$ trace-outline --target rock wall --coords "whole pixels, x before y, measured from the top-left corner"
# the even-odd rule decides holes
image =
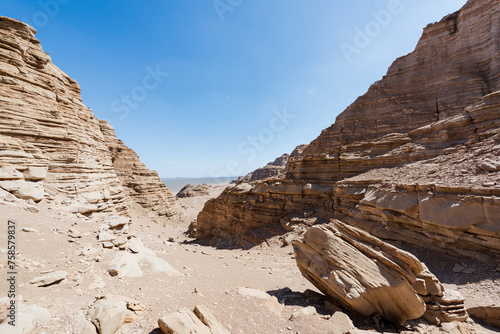
[[[134,152],[117,140],[111,127],[96,118],[82,102],[79,85],[51,62],[50,57],[44,52],[35,36],[36,31],[24,23],[5,17],[0,17],[0,183],[1,195],[12,194],[20,198],[38,201],[45,199],[57,201],[65,208],[74,212],[88,215],[102,213],[106,215],[110,213],[127,214],[132,199],[147,208],[164,215],[172,214],[173,197],[155,173],[147,170]]]
[[[402,241],[487,260],[489,256],[500,257],[500,172],[500,91],[500,70],[498,66],[500,38],[500,1],[475,0],[467,3],[461,10],[426,28],[414,52],[395,61],[387,75],[338,117],[336,123],[326,130],[297,157],[290,158],[284,179],[238,185],[228,189],[218,198],[207,203],[197,220],[198,237],[209,237],[220,244],[247,246],[261,242],[270,236],[283,233],[293,224],[294,218],[302,219],[312,211],[317,223],[328,222],[330,218],[338,218],[383,238]]]
[[[413,52],[396,60],[382,79],[371,86],[367,93],[362,96],[337,117],[335,124],[323,131],[320,136],[309,145],[304,154],[316,154],[333,153],[338,146],[376,138],[391,133],[404,133],[462,112],[463,108],[474,103],[476,99],[500,89],[500,64],[499,60],[500,48],[498,44],[500,25],[500,8],[498,0],[470,0],[462,9],[425,28],[422,36]]]
[[[171,217],[179,213],[174,194],[167,188],[165,184],[161,181],[157,172],[149,170],[140,160],[138,155],[131,149],[126,146],[123,142],[116,137],[114,130],[108,122],[100,120],[99,123],[111,156],[112,163],[116,174],[121,181],[126,193],[132,200],[148,210],[153,214],[162,216]]]

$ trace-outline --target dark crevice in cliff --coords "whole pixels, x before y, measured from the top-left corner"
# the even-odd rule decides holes
[[[436,99],[436,121],[439,121],[440,119],[440,111],[438,99]]]

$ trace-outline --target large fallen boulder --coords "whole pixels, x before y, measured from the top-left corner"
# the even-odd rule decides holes
[[[471,316],[479,319],[489,324],[500,328],[500,305],[491,305],[487,306],[477,306],[467,309]]]
[[[329,224],[315,226],[309,229],[303,240],[293,242],[297,264],[303,275],[325,294],[339,303],[348,311],[365,316],[379,315],[386,320],[400,324],[408,320],[424,316],[435,323],[450,321],[463,321],[468,318],[463,305],[463,297],[459,298],[458,293],[454,291],[445,291],[438,279],[414,256],[374,237],[363,231],[336,220]],[[448,311],[455,312],[451,315]]]

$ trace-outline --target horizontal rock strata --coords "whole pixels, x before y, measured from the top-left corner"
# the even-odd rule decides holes
[[[475,0],[467,3],[461,10],[426,28],[414,52],[395,61],[386,76],[338,117],[336,123],[326,130],[301,153],[290,158],[284,177],[246,184],[239,184],[226,190],[216,199],[208,202],[197,220],[198,238],[209,237],[221,244],[247,246],[261,242],[269,237],[286,232],[295,216],[303,219],[306,212],[311,212],[317,223],[326,222],[333,217],[366,230],[378,237],[412,243],[422,247],[433,248],[485,260],[500,256],[500,158],[500,70],[498,66],[500,1]]]
[[[359,98],[341,114],[337,118],[335,124],[327,129],[305,149],[304,155],[335,152],[338,146],[376,138],[390,133],[405,133],[439,120],[461,113],[465,107],[474,103],[477,99],[500,89],[500,64],[498,60],[500,49],[498,45],[500,22],[500,9],[498,0],[470,0],[462,9],[425,28],[422,36],[413,52],[396,60],[382,79],[371,86],[367,93]]]
[[[107,121],[100,120],[99,123],[106,142],[108,146],[115,173],[121,181],[124,189],[126,193],[132,200],[151,212],[161,216],[171,217],[179,213],[179,209],[175,201],[175,197],[173,194],[160,179],[157,172],[148,169],[140,160],[138,155],[133,150],[129,148],[120,140],[116,136],[113,129]]]
[[[106,215],[112,213],[127,214],[132,199],[143,206],[164,215],[172,215],[174,198],[155,173],[146,169],[135,153],[118,140],[109,124],[97,119],[89,108],[82,103],[79,85],[51,62],[51,58],[44,52],[35,36],[36,31],[24,23],[0,16],[0,188],[20,198],[38,201],[44,198],[58,198],[68,210],[86,215],[102,213]]]
[[[264,180],[268,178],[274,177],[278,177],[284,173],[287,164],[289,159],[290,155],[286,154],[283,154],[272,162],[268,163],[265,167],[259,168],[243,177],[242,177],[237,181],[250,182],[261,180]]]

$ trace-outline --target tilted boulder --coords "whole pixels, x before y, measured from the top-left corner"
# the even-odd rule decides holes
[[[467,310],[472,316],[477,318],[489,324],[500,328],[500,305],[491,305],[487,306],[481,305],[482,306],[477,306],[470,308]]]
[[[438,279],[413,255],[380,240],[359,229],[347,225],[337,220],[329,224],[315,226],[309,229],[303,240],[294,242],[296,260],[301,273],[319,289],[329,297],[337,301],[348,311],[366,316],[379,315],[389,321],[401,324],[407,320],[419,318],[425,314],[427,318],[437,323],[448,321],[462,321],[468,319],[463,304],[463,298],[447,298],[446,296],[457,296],[457,292],[444,289]],[[461,311],[453,315],[447,313],[447,310],[454,311],[459,309]]]

